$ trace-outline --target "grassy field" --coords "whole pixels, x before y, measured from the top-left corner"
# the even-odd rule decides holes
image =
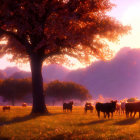
[[[137,114],[135,119],[126,119],[125,115],[121,115],[117,114],[114,115],[113,119],[103,119],[103,114],[99,120],[95,111],[92,113],[88,112],[86,115],[84,112],[84,107],[74,107],[74,109],[72,113],[63,113],[62,108],[63,107],[48,107],[48,109],[50,113],[49,115],[45,115],[39,116],[29,115],[31,110],[31,107],[25,107],[27,108],[19,107],[11,107],[10,113],[9,111],[4,112],[2,111],[2,107],[0,107],[0,140],[55,140],[64,140],[62,139],[69,140],[89,140],[87,139],[96,140],[131,140],[140,140],[140,121]]]

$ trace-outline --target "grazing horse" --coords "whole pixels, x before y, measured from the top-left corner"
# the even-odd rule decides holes
[[[64,111],[68,110],[66,111],[70,110],[72,113],[73,101],[72,101],[68,103],[64,103],[63,106],[63,111]]]
[[[27,107],[27,103],[22,103],[22,107]]]
[[[85,106],[84,110],[85,108],[85,113],[87,113],[87,110],[90,110],[90,112],[93,112],[93,105],[92,107],[91,103],[87,103],[86,102]]]
[[[115,112],[116,108],[116,102],[118,101],[111,101],[111,103],[96,103],[96,108],[98,115],[99,119],[100,117],[100,111],[104,113],[104,118],[106,118],[106,114],[107,114],[109,119],[110,115],[111,112],[113,118],[113,112]]]
[[[3,106],[2,110],[3,108],[3,111],[8,110],[10,111],[10,106],[8,105],[4,106]]]
[[[139,119],[140,117],[140,102],[136,102],[132,103],[126,103],[125,106],[126,113],[126,117],[129,117],[129,113],[130,113],[130,117],[132,117],[132,114],[134,111],[134,116],[133,117],[135,117],[136,113],[139,112]]]
[[[120,116],[121,110],[121,104],[117,103],[116,104],[116,113],[119,113]]]
[[[121,113],[124,114],[125,112],[125,106],[126,102],[121,102]]]

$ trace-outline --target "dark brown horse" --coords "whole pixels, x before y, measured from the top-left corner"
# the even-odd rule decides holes
[[[68,103],[64,103],[63,106],[63,111],[66,111],[67,109],[67,113],[69,109],[72,113],[73,101],[72,101]]]
[[[10,106],[8,105],[4,106],[3,106],[2,110],[3,108],[3,111],[8,110],[10,111]]]
[[[86,114],[87,110],[90,110],[90,112],[93,112],[93,105],[92,107],[91,103],[87,103],[86,102],[85,106],[84,110],[85,108],[85,112]]]
[[[22,107],[27,107],[27,103],[22,103]]]
[[[104,118],[106,118],[106,114],[107,114],[109,119],[110,115],[111,112],[113,118],[113,112],[115,112],[116,108],[116,102],[118,101],[111,101],[111,103],[96,103],[96,108],[98,115],[99,118],[100,116],[100,112],[103,112],[104,114]]]
[[[134,118],[137,112],[139,113],[139,119],[140,117],[140,102],[135,102],[133,103],[126,103],[125,105],[126,117],[129,117],[129,113],[130,113],[130,117],[132,117],[132,113],[134,113],[134,117],[133,115]]]

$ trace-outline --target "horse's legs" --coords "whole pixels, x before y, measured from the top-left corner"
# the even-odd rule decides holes
[[[100,117],[100,111],[97,111],[98,115],[99,119]]]
[[[106,118],[106,113],[104,111],[104,118]]]
[[[113,112],[111,112],[111,116],[113,119]]]
[[[132,117],[132,112],[133,114],[132,110],[130,113],[130,117]]]
[[[135,119],[136,112],[134,111],[133,119],[134,117]]]
[[[126,118],[130,117],[129,116],[129,112],[127,110],[126,112]]]
[[[65,109],[63,105],[63,112],[65,112]]]
[[[108,119],[110,116],[109,111],[108,113],[107,111]]]

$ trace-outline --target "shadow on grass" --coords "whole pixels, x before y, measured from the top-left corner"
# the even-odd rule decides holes
[[[0,137],[0,140],[11,140],[11,138],[5,137]]]
[[[11,138],[5,137],[0,137],[0,140],[11,140]]]
[[[31,114],[24,116],[20,117],[16,117],[11,120],[2,122],[0,122],[0,126],[11,124],[16,123],[27,121],[35,118],[39,116],[37,115],[29,115]],[[1,118],[0,117],[0,119],[1,119]]]
[[[62,134],[61,134],[54,136],[49,139],[51,140],[64,140],[65,138],[66,137]]]
[[[68,133],[62,133],[64,134],[60,134],[50,137],[49,140],[71,140],[72,134]]]
[[[0,117],[0,123],[3,122],[5,122],[7,119],[7,117]]]
[[[117,122],[113,124],[116,125],[131,125],[136,123],[139,119],[140,118],[134,119],[136,118],[128,118],[130,119],[125,119]]]
[[[109,119],[107,120],[99,120],[93,121],[86,123],[81,123],[77,125],[81,126],[88,125],[92,125],[102,123],[109,121]]]
[[[40,116],[50,116],[61,115],[65,113],[59,113],[61,112],[56,113],[52,113],[48,112],[50,113],[43,114]]]
[[[7,118],[3,117],[0,117],[0,126],[11,124],[16,123],[24,122],[29,120],[34,119],[41,116],[53,116],[62,114],[64,113],[46,113],[44,114],[31,114],[20,117],[16,117],[11,120],[7,121]]]

